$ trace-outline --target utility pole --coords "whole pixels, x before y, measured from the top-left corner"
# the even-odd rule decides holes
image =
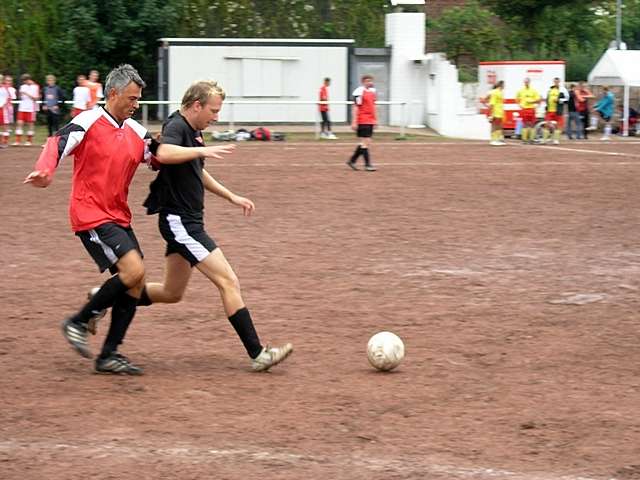
[[[622,37],[622,0],[617,0],[616,28],[616,49],[619,50],[621,49],[622,40],[621,35]]]

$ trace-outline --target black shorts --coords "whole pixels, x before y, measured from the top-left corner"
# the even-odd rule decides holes
[[[369,138],[373,136],[374,125],[370,124],[359,124],[357,128],[357,137],[360,138]]]
[[[99,268],[101,273],[108,269],[112,273],[116,273],[117,269],[116,264],[120,258],[130,251],[136,249],[143,258],[143,254],[136,237],[131,227],[125,227],[112,223],[105,223],[93,229],[84,231],[76,232],[76,234],[81,240],[84,246]]]
[[[194,220],[175,214],[160,212],[159,217],[159,229],[162,236],[167,243],[166,255],[177,253],[187,260],[193,266],[205,259],[209,254],[217,248],[215,241],[208,236],[204,229],[204,225],[202,221]]]
[[[611,120],[611,116],[605,116],[602,112],[598,112],[601,117],[605,122],[609,122]]]

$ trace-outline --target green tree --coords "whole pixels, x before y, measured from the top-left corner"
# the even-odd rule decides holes
[[[505,32],[498,18],[490,11],[474,0],[461,7],[453,7],[445,10],[440,17],[428,21],[429,28],[436,38],[434,43],[437,48],[445,52],[450,59],[458,66],[463,62],[476,61],[490,58],[505,50]]]

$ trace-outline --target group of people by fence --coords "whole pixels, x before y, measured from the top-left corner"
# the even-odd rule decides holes
[[[51,74],[45,76],[45,85],[42,89],[29,73],[25,73],[20,76],[20,84],[17,90],[14,84],[14,78],[10,75],[0,75],[0,148],[7,148],[10,144],[14,146],[29,146],[33,144],[34,129],[37,113],[42,112],[46,117],[49,137],[53,135],[60,127],[61,120],[64,116],[64,104],[68,98],[66,92],[58,86],[56,76]],[[71,98],[72,102],[71,115],[73,117],[84,111],[92,109],[104,98],[98,70],[91,70],[88,76],[79,74],[76,79],[77,86],[73,89]],[[12,125],[15,137],[13,142],[10,142],[11,131]]]
[[[600,121],[604,122],[602,140],[610,140],[612,134],[622,132],[623,106],[619,104],[618,109],[621,118],[619,128],[613,124],[616,101],[615,96],[609,87],[604,86],[602,94],[595,104],[589,103],[596,97],[584,82],[570,84],[568,89],[562,85],[559,78],[555,78],[544,98],[532,85],[529,78],[525,78],[522,87],[517,91],[515,99],[518,108],[514,135],[526,143],[548,143],[559,144],[563,131],[569,140],[587,139],[590,131],[596,131]],[[487,106],[487,116],[492,125],[491,145],[498,146],[504,145],[503,125],[505,118],[504,81],[498,81],[483,101]],[[629,133],[634,134],[638,117],[638,111],[629,107]],[[544,117],[539,117],[539,105],[544,105]]]

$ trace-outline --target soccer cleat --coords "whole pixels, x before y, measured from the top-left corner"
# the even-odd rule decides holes
[[[252,369],[255,371],[265,371],[286,359],[293,351],[293,347],[291,343],[288,343],[281,347],[270,347],[268,344],[256,358],[252,360]]]
[[[87,339],[88,341],[88,331],[86,326],[72,321],[71,318],[66,318],[62,324],[62,332],[64,337],[77,352],[82,356],[86,358],[92,358],[92,355],[89,349]]]
[[[329,132],[327,138],[332,140],[336,140],[339,138],[336,135],[331,132]]]
[[[132,364],[128,358],[117,352],[113,352],[106,358],[99,357],[96,359],[95,366],[95,372],[102,374],[116,374],[139,375],[143,375],[143,369]]]
[[[371,165],[366,165],[365,168],[366,171],[372,172],[377,171],[377,168],[375,166]]]
[[[97,325],[98,321],[102,319],[107,313],[107,308],[99,311],[93,316],[89,319],[87,326],[88,331],[94,336],[97,332]],[[99,291],[99,287],[94,287],[88,292],[87,299],[89,300]]]
[[[354,170],[359,170],[355,163],[356,162],[348,161],[346,163],[347,165]]]

